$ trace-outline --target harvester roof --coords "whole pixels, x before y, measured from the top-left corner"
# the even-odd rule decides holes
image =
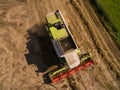
[[[51,28],[50,26],[50,31],[52,35],[53,39],[59,39],[64,38],[68,36],[68,34],[65,28],[63,28],[59,30],[58,31],[56,27],[52,26]]]
[[[58,22],[60,22],[60,19],[56,17],[55,13],[50,13],[52,14],[48,14],[47,17],[48,23],[52,25]]]

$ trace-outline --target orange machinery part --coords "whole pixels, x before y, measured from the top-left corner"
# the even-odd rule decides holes
[[[81,66],[78,66],[78,67],[71,70],[66,73],[64,73],[61,75],[57,77],[52,80],[52,83],[54,83],[59,80],[73,74],[77,71],[79,71],[85,67],[89,66],[89,65],[93,64],[93,60],[90,60],[90,61]]]

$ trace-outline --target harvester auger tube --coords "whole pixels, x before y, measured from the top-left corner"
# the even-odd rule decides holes
[[[47,83],[53,83],[72,74],[92,64],[93,64],[93,60],[91,58],[91,53],[82,54],[79,49],[71,32],[68,27],[62,14],[59,10],[55,10],[57,11],[51,13],[46,16],[46,18],[48,25],[46,25],[46,28],[48,32],[50,39],[56,53],[58,60],[60,61],[57,66],[59,67],[55,69],[50,71],[44,75],[44,81]]]

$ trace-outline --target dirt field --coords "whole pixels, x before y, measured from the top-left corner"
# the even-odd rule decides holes
[[[0,90],[119,90],[120,88],[120,52],[109,35],[104,28],[97,17],[94,11],[89,3],[89,0],[0,0],[0,63]],[[49,47],[49,43],[46,37],[46,33],[45,28],[46,22],[45,15],[56,10],[61,10],[62,13],[81,51],[81,53],[90,52],[92,53],[93,57],[94,64],[78,72],[73,75],[61,80],[56,83],[52,84],[45,84],[43,78],[43,73],[39,73],[44,71],[48,67],[45,65],[51,65],[52,61],[55,57],[54,56],[54,52],[52,53],[53,57],[47,57],[50,51]]]

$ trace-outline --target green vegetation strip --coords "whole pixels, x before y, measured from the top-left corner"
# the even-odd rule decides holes
[[[120,48],[120,1],[118,0],[90,0],[91,3],[94,7],[98,13],[103,24],[107,29],[108,31],[113,37],[118,47]]]

